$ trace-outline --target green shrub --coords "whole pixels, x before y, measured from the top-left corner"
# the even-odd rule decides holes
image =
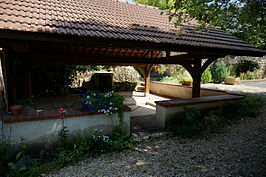
[[[72,164],[80,159],[84,159],[90,155],[95,155],[104,153],[109,152],[119,152],[125,149],[132,147],[134,143],[133,139],[125,134],[123,130],[119,127],[113,130],[113,136],[108,136],[102,135],[102,133],[96,129],[92,131],[88,131],[81,134],[77,134],[71,137],[68,135],[68,131],[65,126],[59,133],[59,143],[56,155],[56,165],[60,167],[67,166],[65,165]],[[53,168],[55,167],[50,167]]]
[[[220,109],[206,110],[202,110],[200,111],[195,108],[191,107],[191,108],[185,106],[183,112],[176,116],[176,119],[171,120],[167,125],[167,129],[174,134],[179,135],[185,137],[192,137],[200,134],[205,131],[209,130],[219,123],[219,122],[238,119],[245,116],[249,116],[253,117],[257,116],[262,105],[264,101],[260,97],[252,95],[246,95],[244,99],[233,103],[228,104],[223,106],[221,110]]]
[[[169,130],[175,134],[185,137],[192,137],[196,135],[199,135],[202,131],[215,124],[216,120],[216,119],[212,113],[209,113],[205,115],[201,113],[202,112],[197,109],[192,107],[188,107],[184,106],[184,112],[180,114],[173,120],[167,125],[168,130]]]
[[[228,104],[223,106],[222,112],[222,116],[226,119],[232,119],[241,117],[248,116],[254,117],[258,115],[260,109],[263,104],[263,99],[260,97],[255,95],[247,94],[244,99],[241,100],[233,103]]]
[[[164,76],[166,77],[162,77],[160,80],[161,82],[168,83],[172,83],[176,84],[180,83],[180,81],[178,77],[173,76],[169,77],[171,76]]]
[[[119,92],[122,91],[134,91],[137,85],[140,81],[140,77],[141,77],[139,73],[133,68],[135,67],[129,66],[118,66],[114,69],[113,82],[113,88],[114,90]]]
[[[8,171],[8,163],[14,160],[16,155],[16,151],[14,151],[12,145],[11,147],[10,141],[6,139],[2,139],[0,143],[0,176],[4,176]]]
[[[113,131],[113,135],[111,137],[111,141],[108,141],[111,151],[115,152],[119,152],[125,149],[127,149],[133,146],[134,145],[134,141],[133,141],[132,137],[126,135],[123,130],[119,127],[118,127]]]
[[[183,77],[181,81],[182,82],[192,82],[192,79],[188,77]]]
[[[211,65],[210,68],[212,76],[212,78],[213,82],[218,83],[219,83],[223,82],[224,78],[228,76],[229,76],[228,68],[227,68],[225,63],[222,61],[217,61]]]
[[[234,65],[230,65],[228,66],[229,76],[235,77],[239,77],[239,76],[236,72],[236,70],[237,64],[232,64]]]
[[[113,78],[114,82],[131,82],[136,83],[140,82],[140,74],[133,68],[135,67],[129,66],[117,66],[113,72],[114,72]]]
[[[211,81],[212,77],[211,71],[208,69],[206,69],[203,73],[201,79],[202,83],[209,83]]]
[[[192,78],[187,77],[183,77],[180,82],[180,84],[181,82],[183,86],[184,85],[191,86],[193,81]]]
[[[262,74],[257,70],[252,72],[250,71],[249,71],[245,73],[240,73],[240,79],[243,80],[247,80],[260,79],[262,76]]]
[[[26,154],[26,146],[24,142],[24,139],[21,139],[21,143],[15,147],[8,139],[2,139],[0,143],[0,176],[10,176],[8,177],[22,176],[27,171],[35,164],[34,160],[27,155]]]
[[[51,154],[49,154],[49,159],[43,159],[33,160],[25,154],[26,146],[22,143],[19,148],[13,148],[9,141],[0,141],[0,176],[6,176],[11,177],[15,176],[26,177],[31,177],[40,176],[41,174],[48,173],[49,171],[63,167],[67,165],[73,164],[80,160],[84,159],[91,155],[96,155],[108,152],[119,152],[125,149],[132,147],[134,143],[133,139],[129,136],[126,135],[120,127],[116,128],[113,132],[113,136],[104,136],[101,132],[96,130],[84,132],[82,134],[78,134],[70,136],[69,132],[65,126],[64,126],[58,134],[59,138],[57,149]],[[40,161],[43,161],[41,165]]]

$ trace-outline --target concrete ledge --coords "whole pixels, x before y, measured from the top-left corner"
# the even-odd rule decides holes
[[[202,97],[194,98],[182,99],[174,100],[160,101],[156,101],[155,103],[164,107],[168,107],[184,105],[192,105],[202,103],[207,103],[221,101],[228,101],[240,99],[244,98],[244,96],[242,95],[219,95],[221,96],[216,96]]]
[[[32,121],[58,119],[62,119],[62,117],[60,114],[59,109],[45,109],[43,110],[39,110],[23,111],[23,113],[18,115],[11,115],[11,114],[4,116],[3,121],[5,123],[21,122]],[[65,108],[64,111],[65,111],[64,115],[64,119],[69,118],[84,116],[101,115],[102,113],[95,112],[91,113],[86,111],[82,111],[70,108]],[[126,112],[130,112],[131,110],[131,108],[125,105],[124,104],[123,111]]]
[[[50,144],[56,141],[58,137],[58,132],[62,129],[63,125],[61,119],[49,119],[45,120],[40,120],[21,122],[3,123],[3,132],[6,137],[10,137],[11,141],[15,144],[19,143],[21,137],[25,138],[29,144]],[[69,117],[66,119],[64,119],[64,124],[70,132],[72,134],[78,133],[82,133],[86,130],[92,130],[96,129],[100,131],[101,130],[104,135],[111,135],[114,128],[119,125],[119,117],[118,113],[115,113],[109,116],[104,114],[100,114],[90,115],[75,117]],[[123,112],[123,129],[128,136],[130,133],[130,112]]]
[[[163,96],[170,98],[183,98],[181,99],[187,98],[191,98],[192,96],[192,87],[188,86],[184,86],[176,84],[159,82],[152,81],[150,84],[150,89],[151,93],[158,95]],[[222,95],[226,95],[228,92],[222,90],[216,89],[201,88],[200,92],[201,97],[214,96]]]
[[[230,94],[228,95],[212,96],[208,97],[204,97],[185,99],[174,100],[164,101],[157,101],[156,104],[156,123],[158,127],[164,129],[167,122],[168,122],[173,119],[177,118],[177,116],[179,113],[184,111],[184,107],[183,106],[185,105],[189,107],[194,107],[200,110],[205,109],[219,107],[227,103],[234,102],[236,101],[244,98],[244,96],[242,95],[237,94],[237,95]]]

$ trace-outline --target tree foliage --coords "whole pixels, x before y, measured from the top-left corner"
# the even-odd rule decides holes
[[[168,9],[167,15],[169,16],[169,20],[172,20],[173,17],[176,17],[176,26],[183,22],[188,21],[192,19],[196,19],[201,25],[205,26],[212,25],[220,28],[254,45],[259,48],[266,49],[266,12],[262,7],[262,0],[135,0],[139,3],[158,7],[162,9]]]

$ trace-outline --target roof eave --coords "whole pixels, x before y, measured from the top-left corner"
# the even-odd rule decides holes
[[[6,41],[37,42],[51,43],[60,44],[84,45],[102,47],[100,46],[107,47],[112,47],[131,48],[146,49],[150,49],[170,51],[178,51],[199,53],[214,54],[224,55],[247,56],[261,57],[266,55],[266,51],[264,50],[254,48],[254,50],[240,50],[220,48],[214,48],[201,46],[197,46],[174,44],[159,43],[148,41],[126,40],[122,39],[102,38],[96,37],[67,35],[63,34],[44,33],[40,32],[39,33],[33,32],[19,31],[4,29],[0,29],[0,45],[5,45],[0,47],[5,47]],[[2,39],[5,42],[1,42]]]

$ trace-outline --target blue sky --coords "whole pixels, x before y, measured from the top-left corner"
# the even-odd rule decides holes
[[[124,1],[133,2],[135,0],[121,0]]]

